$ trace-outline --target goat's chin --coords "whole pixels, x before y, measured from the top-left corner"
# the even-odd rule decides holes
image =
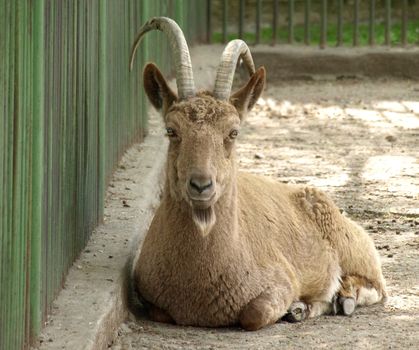
[[[202,235],[203,237],[207,236],[213,227],[216,221],[216,217],[215,212],[212,206],[209,207],[204,209],[193,207],[192,208],[192,218],[198,229]]]

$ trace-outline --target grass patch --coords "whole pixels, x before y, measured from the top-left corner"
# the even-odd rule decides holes
[[[407,44],[419,44],[419,20],[407,22]],[[342,35],[343,37],[343,45],[348,46],[352,46],[353,42],[353,25],[349,23],[343,25]],[[369,28],[368,24],[359,24],[359,34],[358,38],[359,46],[364,46],[369,44]],[[391,45],[401,45],[401,24],[396,23],[391,26]],[[375,25],[375,44],[380,45],[385,43],[385,26],[382,22]],[[335,46],[337,42],[337,26],[329,23],[327,31],[327,46]],[[320,41],[320,24],[311,24],[310,29],[311,45],[318,45]],[[272,28],[261,28],[261,44],[272,44]],[[304,43],[304,26],[300,25],[294,27],[294,43]],[[279,43],[288,43],[288,27],[280,27],[277,34]],[[246,32],[243,39],[248,43],[254,43],[256,39],[255,33]],[[213,43],[222,43],[222,32],[215,32],[212,36]],[[230,33],[228,36],[228,41],[238,38],[237,33]]]

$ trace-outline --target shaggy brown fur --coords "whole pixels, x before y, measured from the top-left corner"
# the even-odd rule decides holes
[[[239,324],[246,329],[255,330],[275,322],[285,314],[294,301],[303,301],[309,305],[309,317],[331,312],[332,300],[335,295],[354,298],[358,304],[368,304],[380,301],[385,295],[385,283],[382,275],[379,258],[372,241],[365,231],[341,213],[335,205],[323,192],[307,187],[285,185],[266,178],[238,172],[235,157],[235,137],[244,116],[257,100],[264,86],[265,72],[263,68],[259,69],[244,87],[231,97],[230,102],[217,101],[208,93],[202,93],[185,101],[178,101],[174,92],[170,90],[156,66],[148,64],[144,73],[146,92],[155,106],[162,109],[170,140],[167,162],[167,175],[163,198],[133,266],[133,277],[137,291],[150,305],[150,316],[155,320],[186,325],[218,327]],[[190,195],[200,189],[203,194]]]

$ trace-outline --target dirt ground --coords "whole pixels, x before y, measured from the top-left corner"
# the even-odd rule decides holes
[[[386,303],[358,309],[352,317],[324,316],[297,324],[283,322],[256,332],[245,332],[238,328],[222,329],[208,329],[165,325],[146,320],[128,321],[120,326],[117,339],[110,349],[272,349],[276,348],[303,349],[333,348],[338,349],[402,349],[419,348],[419,92],[419,82],[401,81],[336,80],[332,81],[296,81],[268,87],[255,109],[248,117],[239,137],[237,150],[241,169],[275,178],[279,181],[313,185],[328,192],[344,212],[363,226],[373,238],[382,258],[384,274],[388,285],[389,298]]]

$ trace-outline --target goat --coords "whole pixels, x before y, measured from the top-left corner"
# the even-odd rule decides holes
[[[186,325],[216,327],[240,324],[245,330],[256,330],[276,322],[283,317],[295,321],[330,313],[352,314],[356,305],[367,305],[378,302],[386,296],[385,285],[378,254],[372,240],[362,228],[343,215],[327,195],[314,188],[284,184],[259,176],[238,172],[236,160],[235,143],[244,117],[257,101],[265,85],[265,71],[263,67],[256,70],[248,47],[242,40],[232,40],[225,48],[218,68],[213,92],[208,91],[196,92],[188,48],[182,31],[173,20],[160,16],[150,20],[142,27],[132,49],[130,65],[132,70],[136,50],[143,35],[151,30],[159,29],[168,36],[175,61],[178,96],[169,86],[156,65],[148,62],[143,73],[145,91],[152,105],[162,111],[168,137],[170,141],[167,158],[166,179],[161,201],[147,234],[132,263],[132,285],[145,304],[152,320]],[[251,76],[247,83],[230,96],[236,65],[242,59]]]

